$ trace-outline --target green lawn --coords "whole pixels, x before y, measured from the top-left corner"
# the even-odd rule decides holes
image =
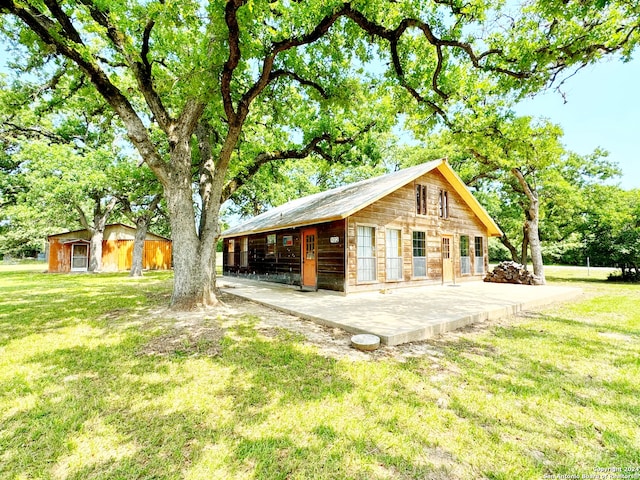
[[[603,283],[606,272],[593,271],[588,279],[582,269],[548,268],[548,279],[585,288],[585,299],[480,328],[445,335],[429,342],[429,354],[414,358],[357,360],[327,357],[297,334],[282,330],[269,335],[254,327],[258,319],[246,316],[229,321],[209,315],[180,328],[194,330],[170,344],[174,321],[162,308],[168,303],[172,279],[170,273],[150,273],[139,281],[122,274],[80,275],[42,274],[42,267],[0,267],[0,478],[120,479],[141,478],[231,479],[235,478],[286,479],[448,479],[463,478],[520,479],[599,474],[598,469],[633,469],[640,478],[640,286]]]

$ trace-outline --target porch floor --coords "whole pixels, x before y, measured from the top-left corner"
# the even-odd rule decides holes
[[[530,286],[488,283],[477,281],[466,282],[455,286],[450,285],[401,288],[382,293],[378,291],[353,293],[346,296],[338,292],[322,290],[315,292],[302,291],[297,287],[233,277],[224,276],[218,278],[218,286],[223,291],[323,325],[340,328],[354,334],[368,333],[380,336],[382,344],[395,345],[421,340],[477,322],[506,317],[528,309],[575,298],[582,294],[582,289],[549,285],[543,286]]]

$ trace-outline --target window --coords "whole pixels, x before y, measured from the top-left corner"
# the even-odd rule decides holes
[[[235,240],[231,238],[228,242],[228,266],[234,266],[235,264]]]
[[[418,184],[416,186],[416,213],[419,215],[427,215],[427,186]]]
[[[387,229],[386,234],[386,274],[387,280],[403,280],[402,263],[401,238],[401,230],[397,229]]]
[[[469,254],[469,237],[463,234],[460,238],[460,264],[461,274],[471,274],[471,262]]]
[[[375,237],[375,231],[373,227],[365,226],[357,226],[357,280],[361,282],[376,281]]]
[[[443,237],[442,240],[442,258],[445,260],[449,260],[451,257],[450,240],[451,239],[447,237]]]
[[[440,190],[438,203],[438,207],[439,217],[447,219],[449,216],[448,193],[448,192],[444,190]]]
[[[475,257],[474,261],[475,271],[476,274],[484,274],[484,260],[483,237],[475,237],[474,242],[474,251]]]
[[[267,250],[266,254],[269,255],[275,255],[276,251],[276,234],[271,234],[267,235]]]
[[[248,265],[248,236],[247,238],[246,236],[241,238],[240,243],[241,252],[240,253],[240,266],[243,267],[247,267]]]
[[[315,235],[313,234],[309,234],[305,235],[305,237],[306,241],[305,242],[305,259],[310,260],[315,260]]]
[[[413,277],[427,277],[426,258],[426,232],[414,231],[413,234]]]

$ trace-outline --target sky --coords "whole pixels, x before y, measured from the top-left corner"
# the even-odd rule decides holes
[[[636,54],[637,58],[627,63],[616,60],[606,61],[583,69],[565,83],[561,90],[565,93],[566,100],[558,93],[551,91],[539,95],[520,104],[516,109],[519,114],[545,117],[562,127],[565,133],[563,141],[567,149],[580,154],[587,154],[599,147],[609,152],[609,158],[619,164],[624,174],[618,180],[621,187],[627,189],[640,188],[640,55]]]

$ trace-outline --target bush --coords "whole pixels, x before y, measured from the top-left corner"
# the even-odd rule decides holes
[[[624,270],[621,272],[616,272],[609,274],[607,280],[610,281],[619,282],[640,283],[640,270]]]
[[[489,261],[492,263],[497,263],[505,261],[512,261],[511,255],[509,251],[498,239],[494,238],[490,238],[488,245]]]

